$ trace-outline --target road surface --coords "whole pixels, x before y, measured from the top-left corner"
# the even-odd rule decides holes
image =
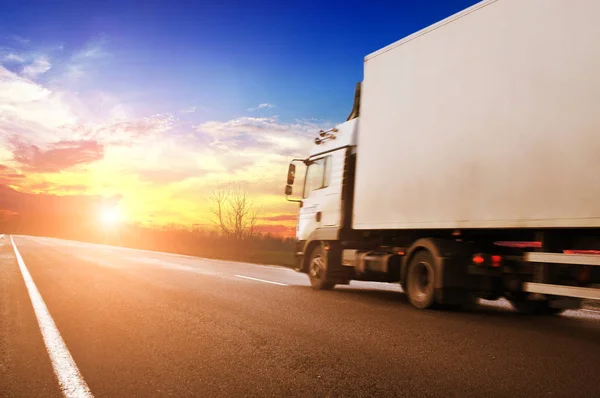
[[[570,311],[561,316],[546,318],[518,316],[504,303],[487,303],[470,312],[419,311],[412,308],[396,285],[357,283],[328,292],[314,292],[308,287],[306,276],[284,268],[251,265],[51,239],[18,236],[13,238],[23,263],[19,263],[9,236],[0,240],[0,396],[18,397],[87,396],[105,397],[198,396],[209,397],[262,396],[361,396],[586,397],[600,397],[600,313],[589,311]]]

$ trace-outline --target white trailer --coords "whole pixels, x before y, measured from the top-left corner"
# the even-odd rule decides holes
[[[599,291],[587,286],[600,282],[600,257],[593,250],[600,249],[600,81],[600,27],[595,18],[600,14],[600,2],[593,0],[486,0],[365,57],[364,80],[358,87],[353,110],[347,122],[319,135],[309,157],[302,160],[308,167],[298,223],[298,269],[309,274],[313,287],[321,290],[354,279],[400,281],[414,306],[426,309],[436,304],[461,304],[475,297],[509,298],[520,312],[556,313],[565,308],[578,306],[581,298],[600,299]],[[292,163],[287,185],[293,184],[295,167]]]

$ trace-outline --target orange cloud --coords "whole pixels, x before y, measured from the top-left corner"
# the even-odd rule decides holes
[[[35,145],[22,142],[18,138],[14,137],[11,141],[13,147],[12,152],[14,157],[13,159],[26,170],[40,172],[58,172],[77,165],[89,163],[103,159],[104,150],[104,146],[95,141],[59,141],[50,145],[48,149],[44,150]]]
[[[294,222],[298,219],[296,214],[281,214],[279,215],[278,215],[266,217],[261,218],[261,220],[268,221],[281,221],[279,222],[286,221]]]

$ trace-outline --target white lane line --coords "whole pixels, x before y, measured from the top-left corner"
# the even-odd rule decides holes
[[[30,274],[11,235],[11,242],[33,306],[46,348],[61,389],[65,397],[81,397],[83,398],[94,397],[83,378],[56,326],[54,321]]]
[[[277,285],[282,286],[288,286],[287,284],[283,283],[277,282],[261,279],[250,277],[242,275],[235,275],[236,277],[246,279],[260,282]]]

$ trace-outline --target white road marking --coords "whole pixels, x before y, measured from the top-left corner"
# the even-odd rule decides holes
[[[278,282],[270,281],[262,279],[255,278],[242,275],[234,275],[237,277],[250,280],[266,283],[282,286],[288,286],[287,284]]]
[[[47,350],[56,376],[60,387],[65,397],[94,397],[83,378],[56,326],[54,321],[29,272],[15,243],[11,235],[11,240],[18,263],[27,288],[41,332]]]

